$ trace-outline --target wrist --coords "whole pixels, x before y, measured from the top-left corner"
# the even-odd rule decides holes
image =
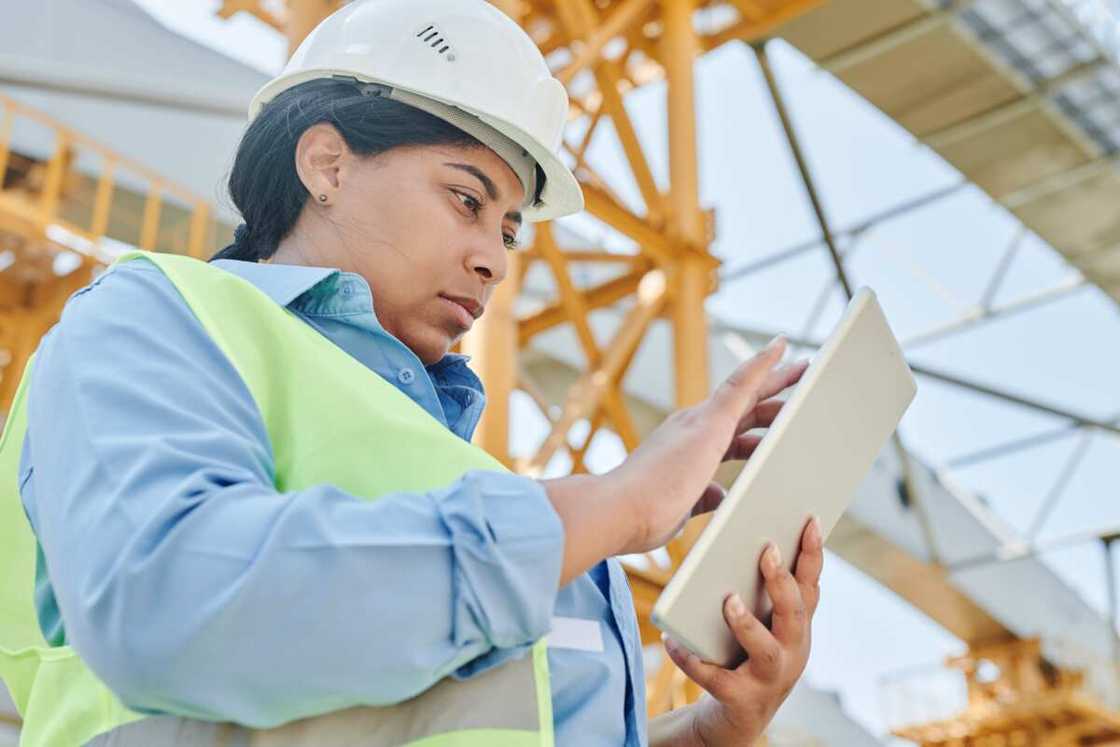
[[[706,747],[696,726],[696,703],[673,709],[661,714],[650,720],[649,725],[649,747]]]
[[[643,552],[648,549],[645,545],[645,539],[647,535],[646,517],[634,496],[638,495],[626,470],[621,465],[600,477],[604,482],[605,497],[609,504],[609,510],[617,527],[619,545],[615,555]]]
[[[710,747],[705,739],[700,727],[699,708],[696,703],[691,704],[688,722],[688,730],[689,744],[693,747]]]
[[[563,524],[565,536],[565,555],[561,578],[561,587],[605,558],[624,553],[633,545],[634,525],[626,496],[616,476],[608,475],[576,475],[540,481]]]
[[[725,705],[708,694],[703,694],[699,700],[692,704],[690,731],[694,747],[748,747],[755,744],[761,736],[768,720],[744,723],[732,718]]]

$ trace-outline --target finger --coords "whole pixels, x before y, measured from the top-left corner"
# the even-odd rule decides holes
[[[749,360],[737,367],[718,387],[708,401],[721,412],[733,412],[737,422],[742,413],[750,409],[761,399],[759,392],[771,371],[784,354],[786,347],[786,340],[780,336],[773,340],[761,351]]]
[[[726,491],[723,486],[718,483],[713,481],[707,487],[699,500],[694,506],[691,513],[692,516],[700,515],[715,510],[726,496]]]
[[[785,403],[782,399],[767,399],[742,416],[737,425],[735,433],[740,434],[755,427],[769,427],[780,412]]]
[[[669,637],[662,635],[666,651],[672,661],[692,680],[718,700],[724,700],[729,693],[732,684],[730,671],[716,665],[701,661],[696,655],[689,651]]]
[[[759,435],[749,434],[744,434],[734,438],[730,446],[724,456],[722,461],[741,460],[748,459],[762,442],[763,437]]]
[[[800,645],[804,636],[807,617],[804,603],[801,594],[801,590],[794,578],[781,564],[780,554],[776,546],[771,544],[768,550],[764,553],[761,564],[767,592],[773,603],[772,629],[775,637],[781,642],[788,645]]]
[[[815,613],[820,597],[819,581],[823,565],[823,544],[819,521],[814,517],[808,523],[802,535],[800,551],[796,561],[794,574],[807,612],[810,618]]]
[[[741,598],[736,594],[731,594],[724,601],[724,617],[735,638],[748,655],[748,659],[745,665],[759,679],[768,681],[777,677],[781,669],[782,648],[776,639],[761,621],[747,609]]]
[[[810,364],[808,360],[803,359],[793,363],[778,367],[772,370],[764,382],[760,395],[760,399],[767,399],[790,387],[799,382]]]
[[[799,361],[798,363],[777,367],[770,373],[758,392],[758,399],[761,403],[752,409],[750,408],[742,415],[736,428],[736,433],[740,433],[751,428],[769,425],[780,410],[785,401],[770,398],[800,381],[808,365],[808,361]],[[770,401],[775,404],[769,406]]]

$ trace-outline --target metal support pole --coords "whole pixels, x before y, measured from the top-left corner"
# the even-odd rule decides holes
[[[1075,423],[1070,423],[1054,429],[1024,437],[1015,439],[951,458],[944,463],[944,469],[957,469],[1026,449],[1041,445],[1070,436],[1081,427]],[[1104,421],[1115,425],[1120,421],[1120,413],[1115,413],[1110,417]]]
[[[831,229],[820,202],[815,185],[795,132],[763,44],[752,47],[764,76],[773,103],[785,133],[788,144],[801,176],[804,188],[810,201],[824,240],[837,271],[837,278],[844,290],[846,297],[850,299],[853,293],[846,275],[841,257],[835,243]]]
[[[487,306],[486,312],[463,339],[462,351],[472,357],[472,367],[481,379],[487,394],[487,405],[475,433],[474,442],[493,456],[508,466],[512,465],[509,449],[509,422],[510,396],[517,383],[518,373],[518,324],[513,306],[519,290],[517,286],[519,255],[510,252],[507,276],[497,287]]]
[[[1048,492],[1031,523],[1026,535],[1028,542],[1034,541],[1065,493],[1068,483],[1073,479],[1091,444],[1093,433],[1092,429],[1085,429],[1082,433],[1080,441],[1068,458],[1061,472]]]
[[[666,70],[669,135],[671,230],[673,238],[696,247],[707,245],[706,235],[699,199],[694,81],[694,69],[698,51],[698,43],[692,24],[693,0],[665,0],[662,4],[663,19],[662,54]],[[675,263],[677,268],[672,279],[672,319],[674,327],[676,403],[679,408],[693,404],[707,396],[709,388],[708,376],[707,325],[704,303],[709,287],[708,264],[681,252]]]
[[[982,324],[1029,310],[1060,300],[1091,286],[1087,281],[1081,278],[1075,278],[1057,286],[1022,297],[998,306],[985,308],[980,306],[954,320],[915,334],[900,341],[901,345],[905,351],[909,352],[917,348],[948,336],[972,329]]]
[[[1041,542],[1031,544],[1021,541],[1009,542],[994,549],[956,560],[946,565],[945,569],[950,573],[957,573],[991,565],[1041,557],[1047,554],[1058,550],[1085,545],[1091,542],[1102,540],[1110,536],[1120,537],[1120,533],[1114,527],[1103,531],[1095,530],[1072,533]]]
[[[846,298],[852,299],[853,293],[839,250],[836,245],[831,228],[819,199],[815,184],[799,143],[763,44],[753,47],[774,105],[784,130],[789,147],[797,165],[804,187],[809,198],[823,238],[833,262],[837,275],[837,279],[844,291]],[[931,562],[937,565],[941,563],[931,522],[914,480],[909,456],[896,430],[891,439],[898,459],[901,478],[914,507],[917,520],[924,536],[927,551]]]
[[[916,374],[933,379],[1029,409],[1069,421],[1072,427],[1090,427],[1120,435],[1120,415],[1104,419],[1090,417],[1036,400],[994,388],[988,385],[932,369],[919,364],[910,363],[911,370]],[[755,344],[761,344],[773,338],[776,333],[770,330],[744,327],[722,321],[715,321],[712,326],[717,331],[726,332],[738,335]],[[809,349],[819,349],[824,343],[819,340],[804,339],[791,335],[786,336],[791,345]]]
[[[941,464],[941,469],[948,470],[959,470],[982,462],[1000,458],[1011,454],[1066,438],[1075,433],[1080,427],[1076,424],[1067,424],[1058,428],[1035,434],[1002,442],[993,446],[973,451],[947,459]]]
[[[669,232],[675,241],[694,247],[706,247],[708,243],[699,199],[694,80],[694,70],[699,48],[692,22],[695,0],[661,0],[663,28],[661,43],[662,61],[666,71],[670,177],[669,208]],[[671,278],[671,317],[674,335],[675,400],[677,407],[691,406],[705,398],[709,391],[708,321],[705,310],[705,300],[711,287],[711,265],[695,252],[678,251],[675,256]],[[679,537],[667,546],[671,558],[678,558],[691,548],[710,519],[710,515],[694,519],[685,526]],[[687,679],[683,684],[691,701],[700,696],[699,687]]]
[[[833,233],[835,239],[856,237],[876,227],[882,223],[896,219],[958,193],[970,184],[965,179],[891,206]],[[720,275],[721,285],[766,269],[799,256],[820,246],[825,242],[820,238],[814,238],[779,250],[761,259],[736,267],[725,269]]]
[[[1117,580],[1115,568],[1115,561],[1112,549],[1113,544],[1120,538],[1120,533],[1112,533],[1101,537],[1104,550],[1106,569],[1106,579],[1108,595],[1114,671],[1120,675],[1120,633],[1118,633],[1118,623],[1120,623],[1120,591],[1117,587]]]
[[[997,293],[1028,233],[1028,229],[1021,225],[1012,238],[1004,252],[996,269],[992,274],[979,302],[979,306],[986,311],[990,310]]]

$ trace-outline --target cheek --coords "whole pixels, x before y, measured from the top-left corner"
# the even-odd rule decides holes
[[[463,242],[465,231],[470,229],[435,189],[413,190],[405,188],[391,199],[346,206],[357,230],[351,235],[359,246],[349,254],[361,265],[361,272],[370,282],[377,304],[378,315],[403,320],[413,313],[428,319],[434,312],[426,306],[436,302],[434,296],[440,291],[462,286]]]
[[[455,277],[456,268],[462,265],[465,233],[469,228],[463,224],[451,210],[438,206],[424,214],[410,231],[405,243],[417,269],[426,275],[419,280],[423,285],[441,284],[450,277]],[[463,280],[457,277],[454,285],[459,286]]]

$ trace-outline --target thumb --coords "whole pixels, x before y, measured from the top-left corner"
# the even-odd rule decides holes
[[[720,384],[712,395],[711,402],[720,412],[731,412],[737,418],[756,404],[758,400],[759,393],[769,374],[784,354],[787,346],[785,338],[780,335],[771,340],[765,348],[739,366]]]

